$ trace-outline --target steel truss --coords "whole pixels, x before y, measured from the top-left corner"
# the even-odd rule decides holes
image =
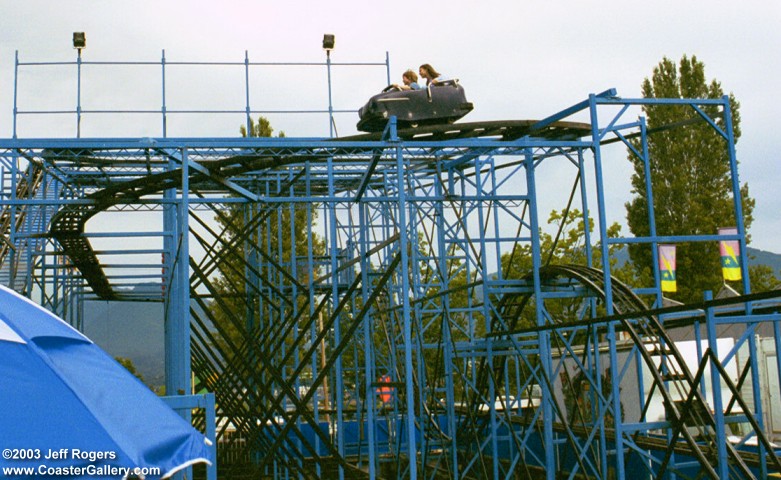
[[[653,253],[660,242],[717,242],[717,235],[608,239],[604,153],[612,142],[629,147],[649,165],[644,119],[624,120],[634,106],[656,103],[688,108],[689,116],[670,128],[688,128],[696,120],[722,139],[733,177],[733,198],[740,198],[728,99],[622,99],[609,90],[539,122],[506,122],[516,130],[490,125],[397,131],[392,118],[384,134],[338,139],[255,138],[235,139],[13,139],[0,141],[4,243],[0,255],[2,281],[79,326],[86,300],[153,301],[165,303],[168,392],[190,392],[192,369],[198,388],[215,392],[221,447],[244,459],[254,477],[485,478],[763,478],[781,468],[763,428],[754,330],[767,321],[779,331],[781,320],[773,293],[664,309],[657,271],[654,284],[632,290],[611,275],[611,247],[632,242],[646,244]],[[584,222],[593,217],[598,231],[586,235],[582,265],[549,265],[541,240],[540,199],[565,198],[567,189],[545,189],[539,177],[550,170],[571,171]],[[667,330],[672,325],[695,330],[702,349],[697,369],[688,366]],[[90,231],[87,221],[110,215],[142,217],[145,229],[121,221],[109,232]],[[731,352],[717,351],[716,326],[738,324],[744,329]],[[745,233],[740,202],[735,200],[736,237],[745,253]],[[667,417],[647,419],[648,409],[660,394]],[[707,397],[704,381],[731,394]],[[512,258],[525,256],[529,268],[520,272]],[[587,113],[589,123],[563,122]],[[741,258],[744,279],[748,278],[746,257]],[[737,381],[726,372],[732,368],[740,373]],[[111,248],[94,246],[107,238]],[[728,431],[740,441],[726,442]]]

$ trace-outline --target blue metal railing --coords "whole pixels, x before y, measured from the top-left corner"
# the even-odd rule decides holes
[[[240,114],[245,116],[246,127],[249,132],[251,121],[251,115],[284,114],[328,114],[330,136],[334,136],[334,114],[349,113],[357,113],[357,108],[334,108],[332,92],[333,88],[331,73],[332,68],[351,67],[385,67],[387,81],[390,82],[389,56],[387,51],[383,62],[333,62],[329,52],[325,62],[251,62],[247,50],[242,62],[217,62],[169,61],[166,57],[164,49],[159,61],[84,61],[80,49],[76,61],[28,62],[21,62],[17,51],[15,57],[13,105],[13,138],[17,138],[20,117],[29,116],[74,115],[76,123],[75,138],[81,138],[81,123],[84,116],[99,114],[159,115],[161,122],[160,137],[168,137],[168,120],[170,116],[178,114],[187,115]],[[161,104],[159,109],[141,108],[109,109],[96,109],[84,108],[82,101],[84,90],[82,79],[82,70],[86,67],[145,67],[156,66],[160,67]],[[263,109],[253,108],[251,101],[251,72],[256,69],[272,70],[281,67],[302,67],[325,68],[327,72],[327,108],[271,109]],[[225,109],[197,109],[171,108],[168,102],[168,92],[180,89],[182,85],[170,81],[168,73],[175,67],[196,66],[215,68],[226,68],[241,67],[244,72],[244,104],[243,108]],[[39,67],[55,67],[58,66],[76,66],[76,96],[74,108],[50,109],[20,108],[19,101],[20,86],[19,82],[21,70]]]

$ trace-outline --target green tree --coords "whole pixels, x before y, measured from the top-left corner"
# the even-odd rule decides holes
[[[588,263],[586,255],[590,250],[593,267],[602,269],[601,248],[599,242],[588,246],[585,242],[587,230],[593,233],[594,227],[592,219],[584,220],[583,215],[579,210],[574,209],[566,213],[554,210],[550,213],[547,225],[555,230],[555,235],[541,229],[539,233],[542,265],[573,265],[584,266]],[[561,324],[582,319],[583,309],[590,300],[581,296],[557,296],[544,299],[544,308],[554,323]],[[532,271],[532,259],[531,244],[518,244],[513,251],[502,256],[502,268],[505,278],[523,278]],[[566,398],[566,409],[571,414],[582,399],[585,377],[582,372],[574,379],[569,379],[570,373],[563,371],[560,376]],[[611,260],[611,275],[624,283],[631,284],[636,282],[632,267],[628,265],[616,266],[616,251],[622,246],[613,244],[608,247]],[[561,338],[574,335],[570,340],[572,344],[583,345],[590,340],[583,329],[568,330],[564,329],[552,337],[553,349],[564,349]],[[517,324],[508,326],[511,330],[536,326],[535,304],[539,299],[531,298],[518,318]],[[526,378],[531,374],[526,366],[507,363],[511,379],[516,374],[515,370],[521,368],[521,378]],[[614,223],[607,228],[607,237],[614,238],[620,237],[620,225]],[[605,314],[604,305],[595,303],[596,310],[591,313],[597,317]],[[584,416],[580,413],[579,422],[583,423]],[[603,388],[609,388],[609,383],[603,383]],[[533,365],[538,359],[529,359]],[[502,299],[495,299],[499,305]]]
[[[699,118],[696,112],[687,105],[648,104],[643,107],[649,130],[660,129],[648,136],[648,146],[657,236],[716,235],[718,227],[734,226],[736,222],[733,201],[728,148],[723,138],[707,123],[700,121],[669,129],[661,128],[686,120]],[[651,78],[646,78],[641,86],[644,98],[675,98],[720,99],[725,95],[719,82],[706,80],[704,64],[695,57],[684,56],[678,65],[666,57],[654,68]],[[722,282],[718,247],[712,242],[694,242],[678,245],[677,256],[678,300],[685,302],[700,301],[704,290],[718,290]],[[637,237],[649,236],[648,204],[643,161],[630,151],[629,159],[633,166],[632,185],[633,199],[625,205],[629,229]],[[648,245],[635,244],[629,247],[630,257],[638,271],[649,271],[653,268],[651,251]],[[742,205],[746,230],[751,225],[754,201],[749,195],[748,185],[741,186]],[[732,114],[732,127],[735,143],[741,137],[739,104],[731,93],[729,97]],[[703,110],[721,128],[726,131],[725,120],[716,106],[703,106]],[[637,138],[634,146],[640,147]]]
[[[585,245],[586,223],[580,210],[574,209],[567,214],[555,210],[550,213],[547,224],[558,231],[555,235],[542,230],[539,233],[542,265],[587,265],[586,254],[590,248],[593,267],[602,270],[601,244]],[[522,278],[532,271],[531,244],[523,244],[516,247],[513,251],[502,256],[502,268],[506,278]],[[583,304],[583,298],[546,298],[545,309],[557,323],[578,320]],[[637,283],[633,268],[628,265],[616,266],[616,251],[620,249],[620,245],[613,244],[608,247],[611,260],[611,276],[629,285]],[[535,316],[534,303],[538,299],[532,299],[527,305],[514,328],[525,328],[535,326],[537,320]],[[620,234],[621,225],[614,223],[607,228],[608,238],[617,238]],[[589,217],[587,230],[592,233],[594,229],[593,221]]]
[[[260,330],[274,331],[269,325],[293,320],[296,308],[306,308],[307,293],[293,284],[306,286],[309,280],[308,256],[309,226],[316,218],[316,208],[304,204],[240,203],[228,203],[226,208],[216,212],[216,221],[219,226],[218,252],[214,259],[218,269],[213,281],[213,299],[208,305],[208,314],[218,333],[212,346],[220,350],[219,358],[227,364],[246,365],[253,362],[251,351],[262,347],[258,343],[275,344],[280,338],[269,337],[255,338]],[[248,132],[246,125],[240,128],[242,136],[259,137],[272,137],[274,132],[268,119],[260,116],[256,122],[250,119]],[[313,256],[318,257],[324,253],[324,241],[312,231]],[[282,337],[283,341],[292,341],[292,337]],[[277,137],[285,137],[283,131]],[[298,328],[291,329],[298,334]]]
[[[125,357],[121,357],[117,356],[119,357],[115,357],[115,360],[138,379],[145,383],[143,377],[137,370],[134,364],[130,358]]]
[[[164,386],[156,388],[148,384],[141,373],[137,369],[133,362],[130,358],[117,356],[115,360],[133,375],[137,378],[143,383],[151,390],[159,395],[164,394]]]
[[[752,292],[756,293],[781,288],[781,281],[775,274],[772,268],[767,265],[753,265],[749,267],[749,275],[751,284]]]
[[[248,136],[247,126],[243,125],[240,128],[241,137],[272,137],[274,131],[269,120],[267,118],[260,116],[256,124],[252,118],[249,118],[249,134]],[[285,138],[285,133],[281,131],[278,135],[279,138]]]

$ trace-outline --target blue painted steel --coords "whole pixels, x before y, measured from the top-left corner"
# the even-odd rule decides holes
[[[160,134],[163,139],[169,136],[169,119],[171,115],[240,114],[247,118],[253,114],[265,115],[270,114],[328,114],[331,126],[331,137],[334,133],[333,114],[356,113],[357,109],[342,109],[334,108],[330,100],[331,94],[330,71],[332,66],[385,67],[385,78],[390,79],[390,64],[387,51],[383,62],[330,62],[330,52],[325,63],[311,62],[250,62],[246,51],[242,62],[215,62],[171,61],[167,59],[163,49],[160,61],[95,61],[83,60],[80,49],[75,61],[38,62],[25,62],[19,60],[19,51],[15,52],[13,125],[13,138],[17,138],[18,125],[21,117],[29,116],[73,114],[76,122],[76,138],[81,138],[82,118],[95,114],[159,114],[161,118]],[[105,66],[121,66],[133,67],[160,66],[162,101],[159,109],[137,108],[113,109],[108,110],[84,108],[81,102],[83,85],[81,79],[82,67],[87,66],[98,68]],[[296,110],[292,109],[281,109],[277,110],[252,108],[250,104],[250,70],[257,68],[282,68],[294,66],[318,67],[325,66],[329,75],[328,93],[329,97],[329,109],[316,108]],[[229,68],[242,67],[244,71],[245,106],[241,109],[190,109],[184,108],[172,109],[167,104],[167,92],[170,85],[167,79],[169,69],[181,66],[199,66],[213,68]],[[75,107],[71,109],[26,109],[18,107],[20,69],[31,69],[39,67],[66,66],[76,65],[76,92]]]
[[[215,398],[213,393],[205,393],[207,394],[166,396],[161,398],[168,406],[177,411],[182,415],[193,409],[202,409],[206,417],[205,432],[216,432]],[[217,480],[217,465],[215,461],[206,467],[207,476],[207,480]],[[216,438],[207,436],[211,443],[208,449],[211,452],[212,458],[217,458],[217,445]]]
[[[543,378],[547,380],[541,384],[542,398],[542,418],[553,418],[552,402],[554,397],[550,380],[553,369],[551,361],[551,353],[549,331],[539,332],[539,350],[541,361]],[[534,297],[542,298],[540,275],[541,261],[541,248],[539,235],[532,235],[531,240],[532,274],[534,289]],[[553,422],[545,422],[543,432],[543,440],[545,460],[544,465],[555,465]],[[534,165],[534,155],[530,149],[525,152],[526,176],[528,193],[530,198],[536,198],[536,191]],[[540,228],[536,204],[530,204],[529,209],[530,230],[537,233]],[[535,315],[538,327],[545,324],[544,308],[542,302],[535,302]],[[548,480],[553,480],[557,472],[548,470],[545,474]]]
[[[81,50],[79,47],[78,51],[77,62],[77,92],[76,115],[76,138],[81,138],[81,117],[82,113],[81,98],[81,90],[82,84],[81,80],[82,66],[82,57]]]
[[[13,104],[13,121],[12,138],[17,138],[17,114],[18,110],[17,106],[18,98],[18,84],[19,56],[19,50],[15,51],[14,74],[14,81]]]
[[[326,53],[327,76],[328,96],[328,104],[329,126],[329,137],[334,138],[334,121],[333,114],[334,112],[332,100],[332,92],[331,69],[331,61],[330,54],[331,50],[327,48]]]
[[[724,414],[721,390],[721,379],[715,368],[711,368],[711,390],[713,397],[713,406],[716,419],[715,426],[717,438],[726,438],[724,419]],[[713,309],[706,309],[706,323],[708,347],[717,358],[721,358],[719,354],[717,342],[718,338],[715,325]],[[728,478],[728,470],[729,468],[727,455],[726,442],[719,442],[718,447],[717,468],[720,478]],[[708,291],[705,294],[705,302],[712,300],[712,293]]]
[[[402,294],[400,299],[403,330],[403,346],[405,381],[405,388],[407,392],[405,409],[406,413],[407,453],[410,459],[409,466],[409,478],[417,478],[418,463],[417,458],[416,436],[415,399],[411,392],[415,391],[412,372],[414,371],[413,358],[412,319],[409,298],[406,294]],[[411,288],[409,281],[410,276],[408,258],[409,243],[411,239],[408,231],[406,191],[403,172],[407,169],[402,149],[398,146],[395,150],[396,164],[398,204],[398,228],[401,233],[399,244],[401,259],[401,292],[409,292]],[[391,133],[391,138],[396,137],[392,122]]]
[[[626,313],[633,298],[609,273],[612,246],[646,244],[655,257],[658,243],[717,242],[726,238],[715,234],[658,236],[652,201],[649,207],[650,236],[609,239],[604,171],[609,143],[618,143],[643,160],[646,190],[653,199],[646,121],[623,121],[638,105],[690,105],[726,144],[736,199],[739,189],[731,125],[720,129],[700,106],[717,106],[729,117],[728,99],[621,99],[611,89],[537,122],[529,135],[517,139],[475,138],[408,140],[399,138],[394,119],[377,140],[335,138],[334,114],[345,112],[332,106],[330,70],[336,63],[292,64],[324,67],[328,70],[329,110],[298,110],[329,114],[329,138],[170,138],[166,120],[173,113],[237,113],[247,125],[255,111],[250,104],[250,69],[281,64],[250,62],[247,51],[242,62],[209,63],[169,62],[164,51],[160,62],[131,63],[161,66],[162,84],[162,138],[16,139],[16,117],[32,112],[14,108],[14,139],[0,140],[1,209],[12,222],[3,233],[14,248],[0,258],[0,273],[17,287],[42,290],[41,303],[80,324],[84,302],[96,296],[61,253],[59,243],[45,237],[53,215],[68,209],[129,216],[136,211],[162,219],[163,228],[80,234],[99,259],[107,280],[125,299],[165,301],[169,391],[190,393],[190,364],[203,388],[215,390],[221,430],[221,448],[229,450],[231,434],[245,440],[260,471],[280,478],[345,475],[359,467],[372,478],[511,478],[528,470],[552,479],[563,465],[565,477],[634,478],[643,464],[658,468],[669,446],[649,446],[646,439],[672,439],[676,417],[642,408],[658,404],[648,387],[670,393],[676,383],[648,377],[649,350],[671,346],[643,315]],[[585,234],[582,273],[568,277],[551,275],[540,235],[542,202],[560,198],[541,181],[550,165],[574,169],[583,223],[594,217],[599,235]],[[210,65],[243,69],[246,105],[236,110],[170,110],[166,104],[167,72],[176,65]],[[722,363],[736,362],[739,348],[748,349],[755,399],[760,397],[752,323],[770,322],[781,331],[778,311],[767,310],[764,297],[747,312],[734,306],[707,301],[708,329],[725,324],[745,326]],[[533,134],[587,110],[591,123],[580,138],[537,137]],[[657,309],[647,315],[696,329],[698,305],[675,310]],[[234,208],[253,232],[236,236],[210,220]],[[757,402],[744,417],[727,414],[714,404],[714,429],[722,440],[728,427],[762,411]],[[253,337],[239,340],[220,332],[215,312],[228,316]],[[241,286],[227,295],[216,289],[215,280],[227,268],[236,268]],[[738,234],[746,292],[748,287],[743,214],[737,201]],[[657,271],[653,283],[636,289],[663,306]],[[34,192],[25,188],[38,164],[48,181]],[[721,441],[718,469],[733,465],[730,447]],[[670,468],[703,460],[674,452]],[[520,250],[527,256],[528,272],[509,262]],[[230,297],[240,305],[237,316],[219,304]],[[159,277],[160,286],[143,287],[130,281]],[[242,254],[228,262],[230,245],[241,245]],[[139,289],[131,294],[117,289],[120,280]],[[303,240],[295,227],[298,215],[306,222]],[[123,236],[139,242],[137,249],[118,243]],[[527,407],[511,406],[511,397],[529,400]],[[566,301],[576,313],[569,317],[560,313]],[[663,373],[671,373],[675,361],[670,353]],[[387,374],[391,381],[385,390],[379,379]],[[564,391],[577,382],[581,394]],[[593,270],[598,241],[599,273]],[[97,112],[77,109],[77,117]],[[98,69],[102,62],[82,62]]]
[[[161,99],[162,103],[161,105],[162,137],[167,137],[167,121],[166,86],[166,63],[165,50],[162,50],[161,57],[161,88],[162,86]]]
[[[594,161],[595,175],[597,179],[597,201],[600,214],[598,220],[602,260],[602,269],[605,273],[604,277],[605,289],[605,307],[607,315],[614,314],[612,283],[612,278],[610,274],[609,252],[608,247],[607,220],[602,213],[606,211],[603,182],[601,149],[595,144]],[[616,451],[623,452],[623,435],[621,421],[620,383],[618,378],[617,368],[610,368],[614,417],[616,444]],[[618,365],[616,350],[617,337],[615,323],[611,322],[608,326],[607,339],[609,343],[609,364],[614,367]],[[599,121],[596,108],[597,96],[592,94],[589,98],[592,138],[599,139],[603,134],[599,128]],[[616,475],[620,478],[625,478],[625,468],[623,455],[615,455]],[[613,121],[617,120],[617,116]]]

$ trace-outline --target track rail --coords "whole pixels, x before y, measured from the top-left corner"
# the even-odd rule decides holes
[[[119,295],[113,289],[90,242],[83,235],[86,222],[96,214],[116,205],[170,189],[180,188],[183,180],[181,167],[164,172],[153,174],[116,184],[86,196],[95,202],[89,205],[66,206],[52,217],[50,233],[60,244],[74,267],[78,269],[89,286],[97,297],[104,300],[118,299]],[[437,141],[476,138],[512,141],[527,136],[546,139],[572,140],[591,134],[590,125],[576,122],[556,122],[538,127],[539,120],[513,120],[440,125],[405,129],[398,131],[399,138],[408,142],[423,141]],[[204,169],[190,168],[189,173],[189,184],[194,187],[218,179],[227,179],[247,172],[273,169],[319,157],[292,155],[250,155],[233,156],[203,164]],[[340,142],[381,141],[382,133],[367,134],[331,139]],[[80,150],[75,155],[87,157],[91,154],[90,150]],[[49,154],[58,157],[66,154],[50,150]],[[168,152],[157,150],[157,155],[168,156]]]
[[[400,139],[410,141],[434,140],[439,141],[472,138],[492,138],[503,141],[513,141],[527,136],[552,140],[575,140],[591,135],[591,125],[586,123],[558,121],[541,127],[539,120],[507,120],[505,121],[491,121],[458,123],[439,125],[423,126],[412,128],[399,129],[397,134]],[[338,140],[363,141],[379,140],[383,137],[381,132],[377,132],[339,138]]]
[[[646,313],[648,309],[644,302],[627,286],[615,278],[611,278],[614,312],[618,315],[636,312],[636,316],[620,319],[621,329],[627,333],[636,345],[640,355],[652,374],[654,387],[662,395],[671,425],[672,437],[665,442],[648,443],[643,439],[632,439],[638,445],[657,448],[665,453],[657,478],[663,477],[674,453],[682,453],[696,459],[707,478],[719,479],[719,475],[714,468],[719,443],[714,427],[716,421],[699,387],[699,380],[704,370],[705,362],[701,365],[696,374],[692,373],[665,328],[656,316]],[[574,280],[586,287],[601,299],[606,299],[605,273],[597,269],[574,265],[552,265],[540,269],[540,277],[543,283],[564,279]],[[514,330],[525,307],[531,298],[531,294],[516,294],[502,298],[500,312],[510,331]],[[726,447],[730,465],[745,478],[755,478],[749,466],[757,466],[758,458],[756,454],[740,451],[728,443]],[[770,443],[746,406],[743,413],[754,428],[754,433],[765,448],[769,463],[781,472],[781,460],[775,455]],[[487,364],[482,364],[478,386],[487,392],[489,378],[502,378],[501,372],[489,372]],[[686,399],[685,404],[676,404],[671,391],[676,390],[680,397]],[[728,378],[724,378],[734,396],[739,399],[739,393]],[[648,342],[659,347],[651,349],[646,348]],[[577,429],[575,425],[566,425],[574,433]],[[705,356],[707,361],[718,362],[714,358]],[[698,431],[696,435],[691,434],[690,429]]]

